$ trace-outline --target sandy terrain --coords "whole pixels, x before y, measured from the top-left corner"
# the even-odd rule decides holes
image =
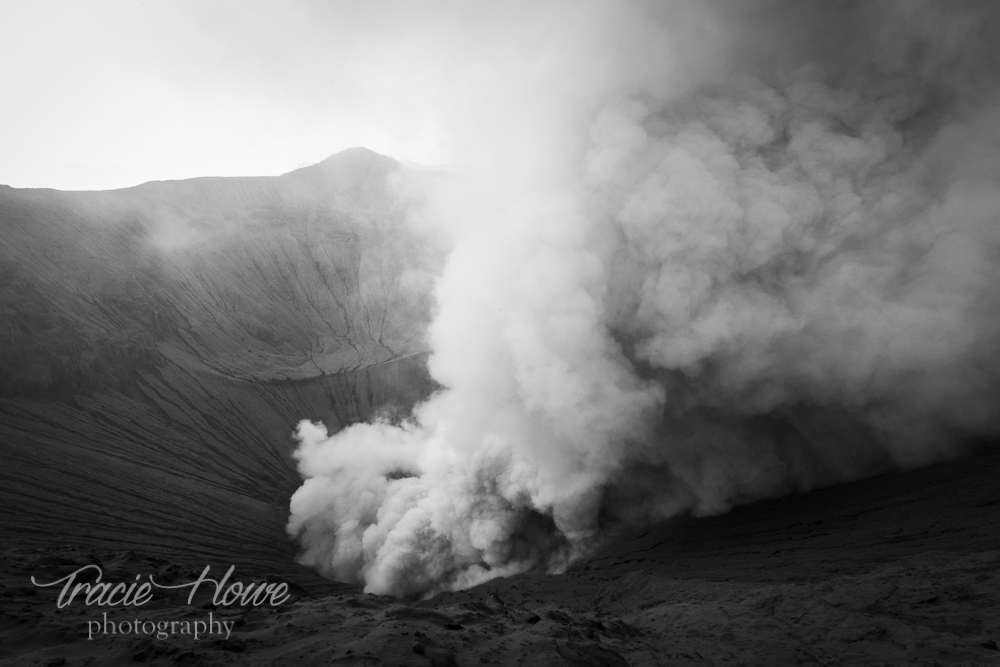
[[[29,581],[52,581],[89,563],[100,564],[108,581],[130,581],[137,574],[152,574],[161,584],[196,581],[200,570],[134,552],[6,547],[3,564],[3,664],[18,665],[269,665],[302,664],[387,665],[663,665],[712,664],[753,665],[1000,664],[1000,595],[997,588],[1000,545],[995,529],[1000,516],[996,487],[1000,458],[995,455],[851,484],[742,508],[722,517],[674,521],[640,535],[623,537],[562,575],[528,574],[423,601],[403,601],[361,594],[357,589],[327,590],[303,573],[291,587],[292,599],[276,607],[214,606],[206,593],[187,604],[186,589],[169,597],[164,590],[138,611],[73,604],[57,610],[57,588],[36,588]],[[108,619],[150,621],[207,621],[208,614],[234,624],[228,639],[220,632],[197,639],[178,634],[162,639],[137,634],[88,636],[88,622]],[[243,580],[278,581],[251,566],[234,574]]]

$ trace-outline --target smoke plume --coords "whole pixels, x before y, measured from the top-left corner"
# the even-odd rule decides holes
[[[558,570],[612,530],[686,512],[716,514],[740,503],[957,456],[968,440],[996,435],[1000,425],[1000,91],[999,12],[991,2],[797,2],[602,2],[523,5],[491,55],[475,58],[454,132],[474,169],[441,185],[421,216],[452,248],[434,292],[438,310],[428,332],[431,374],[443,388],[399,424],[381,419],[330,435],[321,424],[300,423],[297,457],[305,482],[292,499],[289,532],[301,541],[303,562],[336,579],[363,582],[369,592],[419,596],[537,567]]]

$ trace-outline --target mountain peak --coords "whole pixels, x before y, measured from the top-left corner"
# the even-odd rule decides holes
[[[321,162],[327,162],[339,159],[375,159],[392,160],[392,158],[382,155],[365,147],[358,146],[345,149],[337,153],[333,154]]]
[[[362,147],[356,147],[344,150],[329,157],[318,163],[283,174],[280,178],[293,180],[305,184],[313,188],[342,191],[356,187],[361,184],[381,182],[389,172],[401,168],[401,164],[396,160]]]
[[[319,162],[293,170],[290,174],[300,172],[320,169],[326,171],[330,170],[368,168],[381,165],[388,166],[398,164],[398,161],[391,157],[383,155],[364,147],[351,147],[331,155]]]

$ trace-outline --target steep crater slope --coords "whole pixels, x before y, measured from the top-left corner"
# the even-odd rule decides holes
[[[283,532],[288,498],[297,485],[290,434],[300,418],[321,419],[334,428],[369,416],[376,407],[396,405],[404,411],[431,390],[420,343],[429,312],[429,284],[438,258],[404,223],[424,177],[365,149],[351,149],[318,164],[277,177],[199,179],[153,183],[105,193],[0,188],[0,437],[5,465],[0,468],[0,526],[10,543],[42,547],[77,545],[137,550],[183,561],[239,563],[273,572],[291,568],[293,548]]]

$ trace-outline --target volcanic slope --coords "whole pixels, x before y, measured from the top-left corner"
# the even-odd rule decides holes
[[[293,430],[298,419],[321,419],[334,428],[370,416],[374,406],[395,406],[404,411],[430,391],[420,340],[429,315],[429,281],[435,259],[404,223],[419,178],[432,178],[364,149],[351,149],[317,164],[278,177],[210,178],[150,183],[105,193],[0,188],[0,447],[0,527],[7,543],[29,547],[81,546],[132,550],[194,564],[236,564],[320,582],[293,564],[294,549],[284,532],[288,498],[300,482],[291,458]]]

